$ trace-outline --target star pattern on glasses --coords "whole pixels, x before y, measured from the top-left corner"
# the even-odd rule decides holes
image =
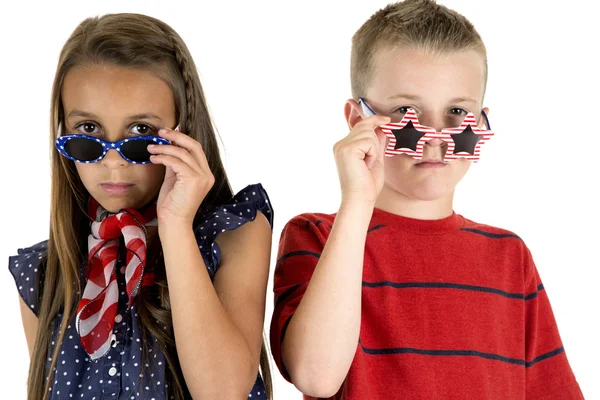
[[[390,140],[385,152],[386,156],[390,157],[400,154],[406,154],[415,159],[422,159],[424,144],[433,139],[439,139],[445,142],[448,146],[445,156],[445,160],[455,160],[461,158],[465,158],[474,162],[479,161],[480,157],[481,146],[495,134],[489,130],[479,128],[473,112],[468,114],[458,128],[446,128],[438,133],[434,128],[421,125],[418,120],[415,110],[410,108],[399,123],[391,123],[381,126],[382,130]]]

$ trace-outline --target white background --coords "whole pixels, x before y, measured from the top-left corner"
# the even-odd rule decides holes
[[[260,180],[268,191],[275,209],[273,262],[281,230],[290,217],[303,212],[335,212],[341,198],[331,146],[348,132],[343,116],[344,101],[350,96],[349,73],[350,38],[357,28],[387,1],[207,1],[193,2],[103,1],[11,2],[0,5],[0,116],[2,141],[0,145],[1,202],[0,243],[0,294],[4,310],[1,334],[0,399],[24,399],[28,359],[14,283],[4,263],[17,249],[47,238],[49,211],[49,101],[52,81],[60,49],[76,25],[86,17],[111,12],[141,12],[163,20],[179,31],[195,58],[214,119],[224,142],[226,167],[235,191]],[[552,303],[569,360],[587,399],[600,399],[600,347],[598,341],[600,214],[597,194],[600,184],[598,110],[598,40],[600,36],[594,1],[574,0],[567,2],[538,1],[440,0],[463,14],[475,24],[488,49],[490,74],[486,102],[496,137],[487,145],[481,163],[474,165],[456,193],[455,210],[471,219],[509,229],[520,235],[531,249]],[[282,379],[273,363],[276,399],[300,399],[297,390]],[[268,330],[273,303],[270,288],[264,329]]]

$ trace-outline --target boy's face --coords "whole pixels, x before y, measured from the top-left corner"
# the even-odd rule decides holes
[[[443,54],[433,54],[411,49],[392,49],[388,48],[379,50],[376,56],[374,76],[366,92],[365,100],[377,114],[391,117],[393,122],[399,122],[410,107],[416,111],[420,125],[432,127],[439,131],[445,128],[459,126],[468,112],[474,113],[479,126],[483,126],[483,118],[481,113],[484,90],[484,63],[482,57],[473,51],[456,52]],[[441,139],[433,139],[424,145],[422,160],[416,160],[405,154],[384,158],[385,181],[383,190],[395,192],[415,200],[435,200],[451,197],[456,186],[466,173],[471,162],[464,159],[447,162],[443,161],[447,146]],[[352,126],[364,116],[359,106],[353,102],[347,112],[348,122]]]

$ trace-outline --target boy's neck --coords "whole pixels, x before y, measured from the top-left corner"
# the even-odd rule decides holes
[[[384,186],[376,201],[375,207],[387,212],[409,218],[424,220],[436,220],[443,219],[452,215],[453,211],[453,201],[454,191],[445,197],[429,201],[412,199],[398,192]]]

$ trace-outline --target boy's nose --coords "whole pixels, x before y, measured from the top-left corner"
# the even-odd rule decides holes
[[[440,118],[433,117],[429,117],[425,115],[419,115],[419,122],[421,125],[433,128],[438,132],[439,132],[446,127],[444,119]]]
[[[427,159],[438,159],[443,160],[447,151],[448,146],[443,140],[439,139],[431,139],[424,144],[423,151],[423,157]]]
[[[434,147],[441,147],[446,144],[443,140],[435,138],[430,140],[425,143],[425,146]]]
[[[107,153],[101,161],[103,165],[109,168],[118,168],[123,167],[127,165],[127,162],[116,150],[112,149],[107,152]]]

